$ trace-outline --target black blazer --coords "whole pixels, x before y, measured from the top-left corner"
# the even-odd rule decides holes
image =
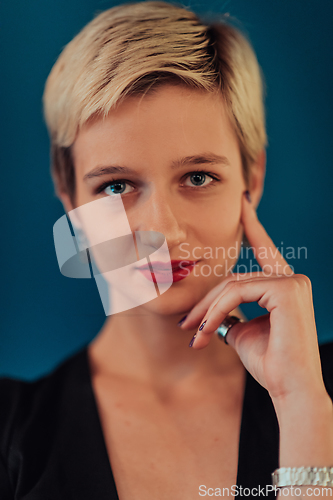
[[[0,500],[114,500],[118,497],[103,435],[91,382],[86,345],[76,353],[61,363],[50,373],[31,382],[5,377],[0,378]],[[271,473],[278,465],[279,430],[275,411],[268,392],[247,372],[240,435],[237,486],[256,488],[271,484]],[[320,345],[320,350],[324,380],[329,395],[333,399],[333,343]],[[267,498],[276,498],[273,491]]]

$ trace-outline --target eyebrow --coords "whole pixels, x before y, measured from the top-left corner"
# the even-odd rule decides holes
[[[230,166],[230,163],[227,157],[219,155],[212,153],[206,153],[204,154],[187,156],[173,161],[170,165],[171,169],[177,169],[185,166],[194,165],[204,164],[213,165],[220,164],[226,166]],[[138,174],[135,170],[125,166],[116,165],[102,166],[99,165],[84,175],[83,180],[87,180],[92,178],[101,176],[109,174]]]

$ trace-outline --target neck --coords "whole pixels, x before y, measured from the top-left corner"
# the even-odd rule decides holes
[[[230,373],[241,365],[238,355],[232,347],[225,344],[214,335],[206,349],[196,350],[187,347],[196,330],[184,331],[177,326],[177,322],[181,319],[182,315],[173,315],[163,316],[149,313],[138,307],[138,308],[108,317],[102,329],[95,339],[90,343],[89,352],[93,374],[108,376],[117,375],[154,385],[179,383],[181,381]],[[238,309],[230,314],[243,315]]]

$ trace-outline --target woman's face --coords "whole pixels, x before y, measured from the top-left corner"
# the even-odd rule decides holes
[[[229,122],[221,96],[180,86],[166,85],[143,97],[129,97],[104,120],[97,120],[85,125],[79,133],[73,147],[73,156],[76,173],[76,205],[80,206],[99,199],[120,193],[131,231],[157,231],[164,234],[172,260],[189,260],[197,262],[191,271],[181,270],[187,277],[174,282],[164,294],[143,306],[148,310],[162,314],[179,314],[190,309],[214,286],[220,282],[236,262],[242,238],[242,227],[240,222],[242,194],[246,188],[242,173],[241,157],[237,138]],[[106,167],[116,167],[112,173]]]

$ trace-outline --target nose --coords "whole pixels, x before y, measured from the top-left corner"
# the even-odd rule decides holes
[[[146,200],[142,201],[142,205],[137,208],[135,215],[135,223],[130,221],[131,229],[137,231],[144,231],[141,234],[141,240],[144,239],[144,243],[158,249],[161,243],[161,236],[157,233],[162,233],[166,239],[169,251],[178,246],[186,240],[186,232],[184,226],[184,220],[181,220],[181,210],[178,209],[177,204],[173,196],[169,193],[162,193],[161,190],[154,189],[150,193]]]

